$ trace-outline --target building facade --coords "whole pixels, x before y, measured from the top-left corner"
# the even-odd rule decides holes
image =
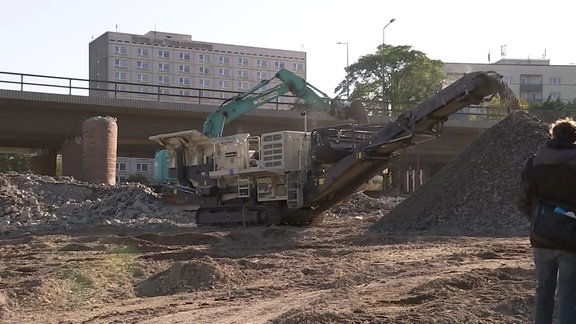
[[[465,73],[477,71],[494,71],[502,75],[504,81],[519,99],[525,100],[529,103],[539,104],[547,100],[569,102],[576,100],[576,65],[550,65],[550,60],[546,59],[503,59],[491,64],[461,63],[445,63],[444,70],[448,77],[448,84],[460,78]]]
[[[144,181],[147,183],[151,183],[154,181],[153,174],[154,163],[154,159],[150,158],[139,158],[117,157],[116,164],[116,183],[121,183],[129,181],[140,180]]]
[[[112,32],[107,32],[89,43],[89,61],[90,95],[132,99],[189,102],[211,104],[220,104],[222,100],[250,90],[264,80],[271,79],[279,69],[285,68],[306,80],[306,52],[194,41],[190,35],[151,31],[143,35]],[[275,80],[259,89],[264,90],[277,84]],[[290,101],[290,98],[279,98],[278,100]]]

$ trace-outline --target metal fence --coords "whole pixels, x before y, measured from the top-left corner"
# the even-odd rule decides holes
[[[219,106],[230,98],[239,94],[239,92],[224,90],[217,90],[202,88],[168,86],[146,83],[133,83],[129,82],[96,80],[9,72],[0,72],[0,89],[63,94],[68,95],[109,97],[120,99],[151,100],[158,101],[171,101]],[[507,116],[507,112],[499,108],[484,106],[471,106],[463,109],[448,118],[452,120],[483,121],[497,121]],[[265,109],[290,110],[296,106],[297,97],[289,95],[284,95],[261,107]],[[372,109],[369,113],[373,116],[394,119],[404,111]],[[377,107],[382,105],[368,102],[366,106]],[[220,95],[228,98],[217,97]]]
[[[230,98],[240,93],[234,91],[172,86],[168,86],[146,83],[137,83],[118,81],[108,81],[63,77],[0,71],[0,89],[20,91],[51,93],[69,95],[107,97],[121,99],[150,100],[159,101],[175,101],[187,103],[210,105],[220,105]],[[266,108],[280,109],[284,110],[289,109],[292,104],[289,99],[281,100],[276,99],[266,104]],[[297,99],[293,96],[286,95],[280,97]]]

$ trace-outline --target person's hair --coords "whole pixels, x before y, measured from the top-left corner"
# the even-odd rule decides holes
[[[576,142],[576,121],[569,117],[559,119],[550,125],[550,134],[552,138],[564,143],[572,144],[572,143]]]

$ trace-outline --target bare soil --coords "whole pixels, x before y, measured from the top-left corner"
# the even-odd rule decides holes
[[[0,318],[3,323],[528,323],[532,315],[534,279],[529,243],[526,237],[444,236],[421,232],[398,235],[377,233],[369,229],[376,219],[360,217],[329,217],[321,224],[303,228],[281,227],[218,229],[212,228],[192,228],[185,232],[131,234],[115,233],[81,233],[66,235],[24,236],[0,241]]]

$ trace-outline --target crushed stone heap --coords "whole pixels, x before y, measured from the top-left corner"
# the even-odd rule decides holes
[[[520,178],[520,173],[526,159],[548,138],[548,124],[543,123],[532,115],[524,111],[516,111],[505,118],[484,133],[424,185],[408,197],[373,225],[372,229],[379,232],[420,231],[428,231],[451,234],[491,235],[489,234],[514,235],[528,233],[529,227],[526,219],[516,210],[516,196]]]
[[[113,186],[91,184],[78,181],[71,177],[53,177],[11,172],[9,173],[0,173],[0,235],[16,231],[26,231],[34,233],[43,233],[66,232],[77,229],[94,229],[100,226],[120,225],[127,228],[154,227],[170,226],[178,222],[187,213],[166,207],[158,196],[151,188],[139,183],[124,183]],[[191,215],[188,222],[194,222]]]

